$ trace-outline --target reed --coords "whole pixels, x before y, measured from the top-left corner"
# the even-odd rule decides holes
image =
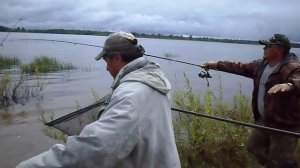
[[[24,73],[43,73],[60,71],[65,70],[69,70],[76,69],[76,68],[73,64],[69,63],[64,63],[55,58],[54,58],[47,56],[42,56],[38,57],[35,57],[29,64],[21,65],[21,72]]]
[[[0,54],[0,69],[4,69],[8,68],[12,65],[19,65],[21,63],[19,59],[17,57],[13,56],[5,56]]]

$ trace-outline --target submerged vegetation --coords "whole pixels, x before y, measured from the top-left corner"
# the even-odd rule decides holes
[[[41,91],[44,89],[44,84],[41,78],[41,73],[53,72],[55,71],[68,70],[76,68],[75,66],[70,63],[63,63],[54,58],[46,56],[35,57],[32,62],[28,64],[22,65],[20,60],[16,57],[10,56],[2,56],[0,53],[0,71],[1,69],[0,78],[0,119],[6,120],[10,120],[12,118],[13,114],[10,109],[13,105],[19,104],[24,105],[31,99],[29,98],[35,98],[39,103],[42,99]],[[15,70],[11,71],[11,65],[17,65]],[[17,69],[20,68],[20,71]]]
[[[28,102],[33,98],[37,100],[39,102],[42,98],[41,92],[43,89],[43,83],[38,80],[40,79],[36,78],[37,84],[31,85],[23,78],[25,78],[23,74],[19,76],[19,79],[13,79],[13,78],[10,74],[5,74],[0,77],[0,119],[2,119],[5,121],[11,122],[13,118],[16,114],[22,117],[26,116],[26,115],[23,110],[20,114],[14,113],[16,112],[12,109],[13,105],[15,105],[19,104],[24,105]]]
[[[42,73],[58,71],[64,70],[68,70],[75,69],[76,67],[70,63],[63,63],[58,60],[55,58],[50,57],[46,56],[41,56],[39,57],[35,57],[32,62],[29,63],[21,66],[21,71],[24,73]]]

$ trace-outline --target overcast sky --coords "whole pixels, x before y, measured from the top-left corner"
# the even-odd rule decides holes
[[[281,33],[285,34],[293,41],[300,41],[300,0],[0,0],[0,25],[12,27],[20,17],[24,19],[17,26],[33,29],[63,28],[78,29],[103,30],[116,31],[120,30],[151,33],[174,34],[186,34],[232,38],[254,39],[253,40],[268,38],[275,33]]]

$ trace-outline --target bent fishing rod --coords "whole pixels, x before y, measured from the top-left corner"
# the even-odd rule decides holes
[[[288,135],[300,138],[300,134],[298,133],[275,128],[258,125],[236,120],[228,119],[220,117],[209,115],[199,112],[189,111],[175,108],[171,108],[171,110],[186,114],[193,115],[199,117],[201,117],[214,120],[223,122],[228,123],[244,126],[246,127],[258,129],[271,132],[273,133],[277,133],[281,134]],[[42,39],[18,39],[21,40],[26,40],[41,41],[56,42],[67,43],[77,45],[87,46],[92,47],[103,48],[103,46],[96,45],[84,43],[75,42],[62,40]],[[192,63],[174,59],[163,57],[147,54],[143,55],[147,56],[160,59],[167,60],[180,63],[189,65],[199,67],[203,69],[206,68],[202,65],[200,65]],[[209,74],[206,70],[207,74],[203,74],[199,73],[199,77],[202,78],[211,78],[210,74]]]
[[[22,38],[24,39],[19,39],[17,40],[21,40],[41,41],[56,42],[67,43],[77,45],[87,46],[91,47],[104,48],[103,46],[90,44],[84,43],[75,42],[71,41],[60,40],[44,39],[34,39],[24,38],[26,39]],[[149,54],[143,54],[146,56],[160,59],[176,62],[184,64],[198,67],[203,68],[205,67],[202,65],[192,63],[184,61],[174,59],[163,57],[153,55]]]
[[[212,77],[208,71],[209,70],[206,70],[204,65],[195,64],[193,63],[180,60],[158,56],[149,54],[143,54],[146,56],[159,59],[166,60],[170,61],[184,64],[194,66],[199,67],[203,69],[199,74],[198,72],[198,77],[201,78],[206,79],[207,84],[208,88],[210,86],[208,78],[212,78]],[[62,40],[45,39],[35,38],[36,39],[22,38],[24,39],[19,39],[17,40],[38,41],[56,42],[72,44],[77,45],[92,47],[100,48],[104,48],[103,46],[90,44],[77,42]]]

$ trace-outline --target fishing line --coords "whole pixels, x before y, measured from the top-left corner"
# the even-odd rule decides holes
[[[87,46],[91,47],[104,48],[104,47],[99,45],[95,45],[84,43],[75,42],[63,40],[59,40],[45,39],[39,39],[41,38],[35,39],[27,39],[22,38],[24,39],[17,39],[20,40],[26,40],[39,41],[56,42],[72,44],[77,45]],[[147,54],[143,54],[146,56],[161,59],[170,61],[184,64],[194,66],[199,67],[203,69],[204,69],[204,66],[202,65],[192,63],[184,61],[169,58],[153,55]],[[207,70],[203,70],[198,74],[199,78],[207,79],[206,80],[208,88],[210,86],[208,78],[212,78],[212,77]]]
[[[56,42],[67,43],[77,45],[87,46],[91,47],[104,48],[104,47],[99,45],[95,45],[84,43],[75,42],[62,40],[43,39],[29,39],[25,38],[27,39],[17,39],[23,41],[24,40],[41,41]],[[200,65],[184,61],[178,60],[173,59],[169,58],[162,57],[148,54],[143,54],[146,56],[152,57],[155,58],[167,60],[171,61],[185,64],[195,66],[202,68],[204,68],[204,66],[202,65]]]
[[[24,19],[20,18],[10,30],[6,36],[4,38],[0,44],[0,46],[4,47],[3,46],[5,45],[3,45],[5,41],[11,33],[13,30],[14,28],[15,30],[16,25],[21,21]]]

